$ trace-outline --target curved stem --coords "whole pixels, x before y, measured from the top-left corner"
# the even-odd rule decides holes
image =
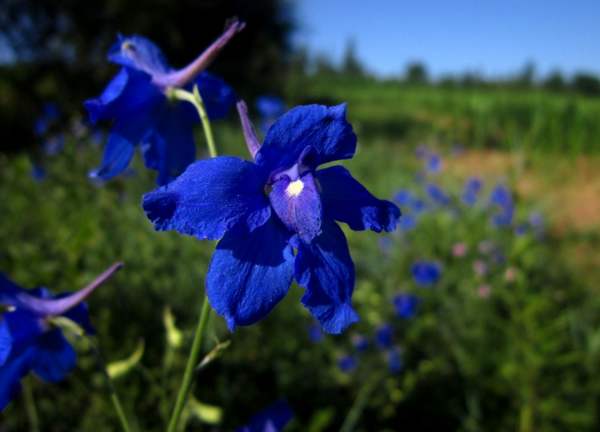
[[[115,387],[111,377],[107,372],[106,363],[95,341],[90,340],[93,351],[98,363],[98,365],[104,378],[106,387],[109,393],[110,397],[112,403],[122,428],[124,432],[131,432],[131,430],[127,418],[123,409]]]
[[[167,430],[169,432],[175,432],[189,392],[191,387],[193,374],[199,358],[204,332],[208,323],[210,308],[207,297],[205,296],[202,307],[189,356],[187,362],[186,367],[175,405]]]

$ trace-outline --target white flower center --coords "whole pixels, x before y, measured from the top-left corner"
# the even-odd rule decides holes
[[[286,194],[290,197],[297,197],[302,191],[304,187],[304,183],[299,179],[289,183],[289,184],[286,189]]]

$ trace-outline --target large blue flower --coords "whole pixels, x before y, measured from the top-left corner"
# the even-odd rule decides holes
[[[167,90],[174,87],[187,88],[197,84],[210,118],[215,119],[224,117],[235,102],[235,93],[222,79],[203,71],[236,33],[243,29],[244,24],[235,20],[213,44],[188,66],[178,70],[171,68],[159,48],[149,40],[140,36],[120,37],[109,52],[108,59],[122,67],[98,98],[87,100],[85,104],[92,125],[101,120],[113,120],[113,125],[105,150],[103,160],[99,168],[93,172],[93,176],[107,180],[123,172],[130,163],[136,145],[141,143],[146,167],[158,171],[157,184],[165,184],[183,172],[187,166],[195,160],[195,147],[193,137],[193,126],[199,119],[190,103],[176,103],[167,99]]]
[[[354,267],[345,237],[336,221],[346,222],[352,230],[390,231],[395,229],[401,211],[393,203],[375,198],[342,165],[316,170],[320,164],[353,157],[356,147],[356,136],[346,118],[346,106],[311,105],[296,107],[282,116],[269,130],[261,147],[247,116],[245,104],[238,104],[248,147],[255,161],[251,162],[232,157],[221,157],[195,162],[175,181],[144,196],[143,208],[157,230],[174,230],[203,239],[221,239],[212,258],[206,280],[207,294],[212,307],[227,320],[230,330],[239,325],[250,325],[264,317],[286,294],[294,277],[306,290],[302,302],[329,333],[339,333],[359,318],[350,303],[355,279]]]
[[[5,309],[0,318],[0,412],[20,390],[20,380],[31,371],[45,382],[57,382],[63,380],[76,363],[76,353],[61,331],[53,322],[54,317],[63,316],[78,324],[88,333],[93,333],[93,328],[89,320],[87,307],[82,301],[115,272],[122,264],[115,264],[86,287],[74,293],[53,296],[44,288],[26,290],[16,285],[0,273],[0,307]]]

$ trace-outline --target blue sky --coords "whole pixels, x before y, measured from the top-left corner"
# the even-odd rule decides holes
[[[556,68],[568,74],[580,69],[600,74],[600,0],[503,0],[410,0],[296,0],[295,5],[300,28],[295,36],[295,43],[309,48],[311,52],[325,54],[335,62],[341,58],[349,39],[354,39],[359,57],[370,70],[381,76],[397,75],[403,71],[406,63],[415,60],[424,60],[431,74],[437,77],[445,73],[459,73],[467,70],[480,72],[487,76],[504,76],[519,70],[529,60],[535,63],[537,72],[543,75]]]

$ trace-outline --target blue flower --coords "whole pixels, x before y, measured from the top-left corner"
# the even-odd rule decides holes
[[[184,68],[176,70],[170,67],[159,48],[149,40],[140,36],[121,37],[109,51],[108,60],[121,66],[120,70],[98,98],[86,101],[85,105],[92,125],[101,120],[114,120],[104,153],[103,161],[93,175],[105,180],[115,177],[126,169],[134,153],[135,146],[140,143],[146,167],[158,171],[157,183],[162,186],[183,172],[187,166],[195,160],[195,149],[192,126],[198,122],[197,114],[190,103],[172,103],[166,95],[168,89],[175,87],[189,88],[196,84],[204,101],[209,117],[215,119],[224,117],[235,102],[234,91],[220,79],[204,71],[208,65],[225,46],[232,37],[245,26],[235,20],[216,41],[194,61]]]
[[[401,219],[400,217],[399,223],[400,229],[403,231],[409,231],[415,228],[416,226],[416,220],[413,216],[409,214],[405,214]]]
[[[414,280],[417,285],[424,286],[430,286],[436,283],[439,279],[441,275],[441,268],[438,264],[434,262],[422,261],[418,261],[412,265],[411,270],[412,275]]]
[[[69,342],[65,338],[60,328],[53,324],[52,319],[59,316],[65,317],[78,324],[88,333],[94,332],[88,317],[87,307],[82,301],[115,272],[120,268],[122,264],[115,264],[86,287],[74,293],[53,296],[44,288],[26,290],[16,285],[0,273],[0,307],[9,308],[2,315],[0,321],[0,412],[16,395],[20,389],[20,380],[31,371],[44,381],[53,383],[63,380],[76,363],[76,354]]]
[[[412,294],[403,293],[395,296],[393,301],[396,311],[396,315],[400,318],[407,319],[411,318],[416,315],[417,307],[420,301],[418,297]]]
[[[386,353],[389,371],[394,374],[398,373],[402,370],[403,364],[400,348],[394,347]]]
[[[351,372],[357,368],[358,364],[358,363],[355,357],[351,355],[346,355],[339,358],[337,363],[338,367],[341,371],[346,373]]]
[[[413,198],[412,193],[408,190],[402,189],[398,191],[394,197],[394,201],[400,205],[401,206],[407,206],[411,204],[413,200]]]
[[[260,117],[260,127],[263,133],[266,133],[273,123],[285,112],[286,108],[285,102],[280,97],[269,95],[265,95],[257,98],[255,105]]]
[[[238,325],[250,325],[265,317],[286,294],[294,278],[306,290],[302,302],[328,333],[340,333],[359,318],[350,303],[356,275],[345,237],[336,221],[345,222],[353,230],[391,231],[395,228],[401,212],[393,203],[375,198],[342,165],[316,170],[319,165],[353,156],[356,148],[356,136],[346,118],[346,105],[330,107],[314,105],[296,107],[280,117],[270,129],[262,145],[258,141],[248,118],[245,104],[240,101],[239,108],[246,140],[255,163],[232,157],[221,157],[195,162],[175,181],[144,196],[143,208],[157,230],[173,230],[202,239],[221,239],[212,258],[206,279],[206,289],[211,306],[225,318],[231,331]]]
[[[446,205],[450,203],[450,198],[443,190],[443,189],[434,184],[430,183],[426,185],[426,191],[430,198],[436,203],[442,205]]]
[[[322,341],[324,336],[323,335],[320,325],[319,326],[316,322],[315,324],[310,325],[308,330],[309,340],[314,343],[317,343]]]
[[[425,165],[425,169],[428,173],[433,174],[435,174],[441,171],[442,165],[442,160],[439,155],[432,153],[427,156],[427,159]]]
[[[40,137],[46,134],[50,129],[57,121],[60,115],[60,111],[58,107],[54,102],[48,102],[44,104],[42,109],[42,113],[36,120],[34,124],[34,132],[36,136]]]
[[[276,402],[254,416],[246,425],[236,429],[236,432],[281,432],[293,417],[293,413],[287,402],[281,400]]]
[[[357,334],[353,335],[351,339],[353,347],[359,352],[363,352],[367,350],[369,346],[369,341],[365,336]]]
[[[34,180],[39,182],[43,181],[46,177],[47,174],[45,169],[41,164],[37,163],[34,162],[31,171],[31,175]]]
[[[471,206],[475,204],[477,200],[477,198],[482,186],[482,181],[478,178],[472,177],[466,181],[463,192],[462,197],[462,201],[466,204]]]
[[[391,347],[393,343],[393,328],[388,324],[384,324],[377,328],[375,338],[378,346],[383,349],[386,349]]]
[[[513,206],[513,202],[511,193],[509,189],[505,186],[501,184],[495,186],[490,195],[490,201],[491,203],[504,208]]]

